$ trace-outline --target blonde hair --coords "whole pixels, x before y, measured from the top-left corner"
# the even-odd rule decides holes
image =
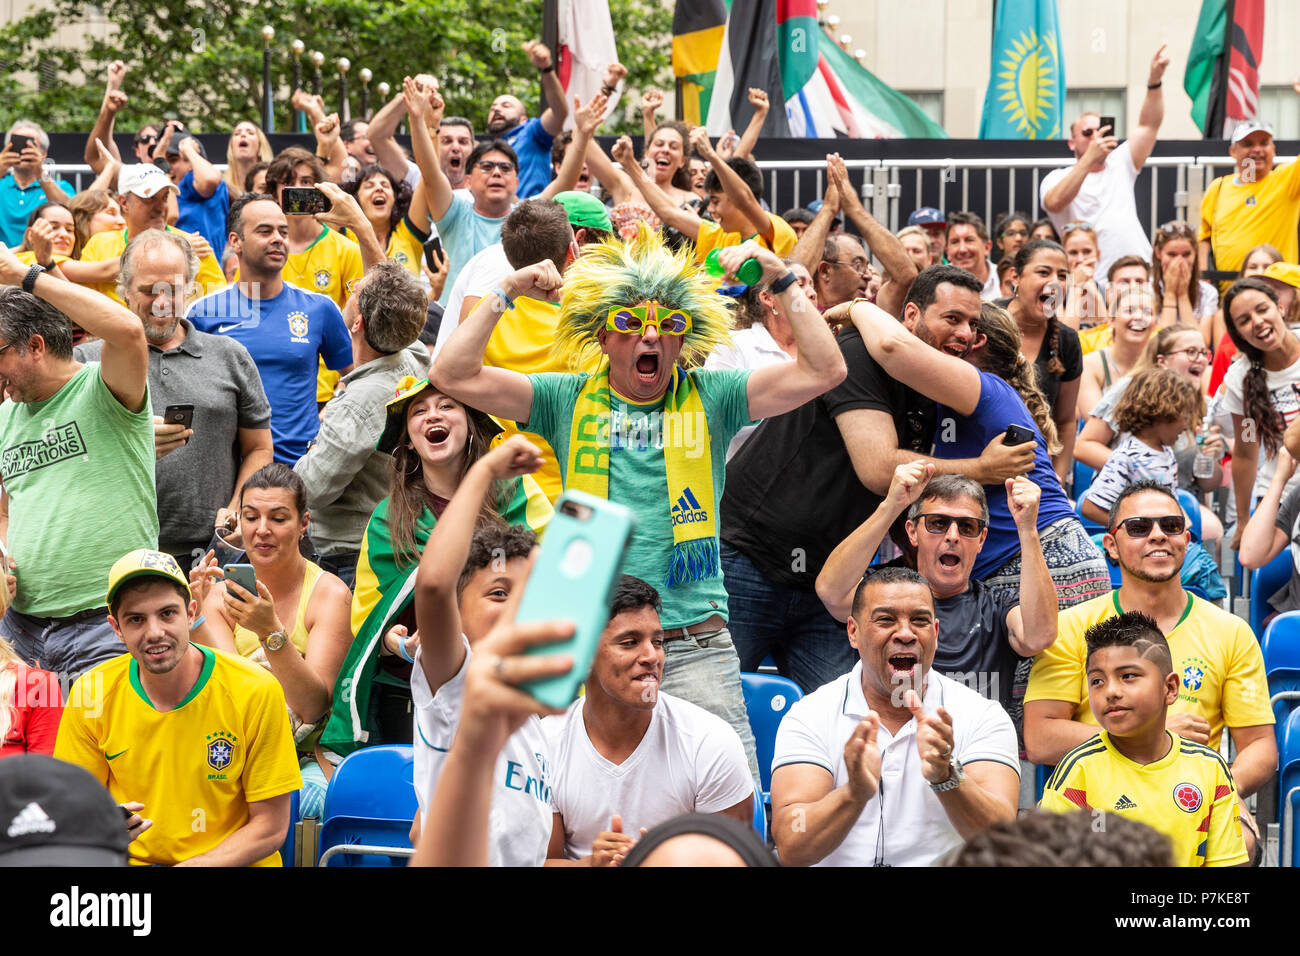
[[[232,130],[232,134],[228,141],[226,157],[227,167],[223,177],[228,189],[230,202],[232,202],[245,192],[244,187],[244,172],[240,171],[235,161]],[[270,163],[274,155],[269,139],[259,125],[251,121],[243,120],[254,127],[258,141],[258,162],[265,163]]]
[[[17,717],[16,703],[17,669],[23,662],[6,639],[0,635],[0,747],[12,728]]]

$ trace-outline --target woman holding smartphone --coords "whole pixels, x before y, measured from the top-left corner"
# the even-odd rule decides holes
[[[298,544],[309,525],[305,488],[300,478],[286,465],[274,462],[251,475],[240,491],[239,531],[256,579],[250,582],[237,565],[227,567],[222,581],[210,581],[215,574],[204,569],[197,577],[202,580],[201,622],[192,635],[194,640],[253,660],[268,668],[282,684],[297,734],[301,725],[314,724],[329,711],[335,679],[352,640],[347,618],[352,593],[339,578],[303,557]]]

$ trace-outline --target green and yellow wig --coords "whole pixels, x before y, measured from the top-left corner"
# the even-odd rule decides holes
[[[680,362],[685,367],[700,366],[716,347],[728,341],[733,322],[728,299],[714,291],[717,280],[695,262],[691,245],[675,252],[664,244],[660,236],[642,225],[636,236],[626,241],[616,237],[597,244],[589,244],[565,272],[555,350],[568,355],[575,366],[601,354],[597,333],[605,328],[610,308],[653,301],[691,315],[691,329],[685,334]]]

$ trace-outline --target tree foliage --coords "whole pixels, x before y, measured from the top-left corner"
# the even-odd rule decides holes
[[[270,24],[276,32],[271,48],[277,131],[289,130],[292,62],[289,45],[294,37],[325,54],[324,95],[328,109],[338,108],[337,58],[346,56],[352,64],[347,87],[354,116],[359,110],[360,68],[372,70],[371,106],[377,108],[376,85],[385,80],[398,92],[403,76],[426,71],[440,77],[449,114],[483,120],[493,98],[507,91],[532,104],[538,97],[537,77],[520,44],[541,34],[542,0],[379,0],[308,0],[260,5],[240,0],[75,0],[50,0],[48,5],[0,31],[0,114],[30,117],[52,130],[89,130],[99,109],[108,63],[121,58],[130,69],[124,87],[131,101],[118,118],[119,129],[129,130],[173,112],[199,132],[222,131],[260,115],[263,27]],[[660,0],[609,0],[622,63],[629,67],[628,91],[669,82],[671,8]],[[84,46],[73,48],[56,43],[56,27],[85,24],[93,19],[111,25],[107,38],[86,37]],[[614,126],[639,130],[639,113],[629,107]],[[312,66],[303,56],[304,85],[310,85]],[[20,82],[15,73],[34,75],[38,83]]]

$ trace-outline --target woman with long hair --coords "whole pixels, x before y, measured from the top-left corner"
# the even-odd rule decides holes
[[[1186,222],[1172,221],[1157,228],[1153,244],[1152,263],[1152,280],[1156,301],[1157,313],[1161,324],[1179,323],[1199,325],[1205,320],[1212,318],[1218,307],[1218,293],[1210,283],[1201,280],[1196,230]]]
[[[424,243],[429,235],[416,224],[429,221],[427,201],[423,190],[413,191],[407,183],[397,179],[378,164],[370,164],[362,168],[358,178],[345,184],[344,190],[354,196],[374,231],[379,245],[384,248],[386,257],[395,260],[414,275],[419,276]],[[356,241],[352,231],[344,228],[343,234]]]
[[[227,169],[223,177],[232,203],[245,191],[246,178],[250,170],[259,163],[270,163],[274,154],[266,134],[257,124],[250,121],[242,121],[235,126],[229,138],[226,155]]]
[[[119,203],[114,193],[109,190],[86,190],[76,195],[68,204],[74,220],[75,240],[71,258],[78,259],[85,245],[93,235],[103,232],[121,231],[126,225]]]
[[[1237,354],[1236,348],[1227,332],[1223,309],[1221,305],[1210,318],[1205,320],[1201,326],[1206,345],[1214,352],[1207,392],[1211,395],[1216,394],[1230,364]],[[1263,275],[1270,265],[1283,260],[1281,252],[1275,246],[1265,243],[1252,248],[1245,256],[1238,278]],[[1297,298],[1289,314],[1283,317],[1293,329],[1300,325],[1300,298]]]
[[[636,183],[639,176],[650,179],[680,208],[698,211],[705,203],[693,188],[694,181],[689,164],[691,153],[688,126],[679,120],[667,120],[654,127],[646,141],[643,159],[647,165],[646,169],[624,167],[620,172],[596,143],[591,143],[587,152],[589,166],[601,185],[612,197],[615,205],[631,202],[642,202]]]
[[[430,533],[470,467],[483,456],[502,429],[490,417],[436,391],[427,380],[408,378],[399,383],[396,397],[388,403],[386,427],[376,447],[394,455],[390,495],[378,504],[368,523],[359,554],[351,613],[352,646],[338,676],[339,685],[351,688],[349,701],[336,693],[334,711],[320,743],[333,761],[363,744],[411,742],[412,727],[410,715],[410,653],[414,646],[413,577]],[[482,503],[480,521],[505,521],[540,531],[553,513],[550,503],[531,474],[494,484]]]
[[[1112,332],[1110,344],[1084,355],[1084,369],[1080,383],[1078,407],[1078,418],[1084,418],[1116,380],[1127,376],[1141,359],[1155,329],[1155,314],[1152,296],[1145,290],[1122,293],[1108,324]]]
[[[59,201],[46,201],[29,215],[22,243],[11,251],[26,265],[46,265],[51,262],[58,264],[70,258],[75,247],[76,237],[74,217],[68,206]]]
[[[1006,307],[1021,334],[1020,352],[1038,368],[1038,385],[1049,405],[1060,437],[1060,450],[1053,454],[1053,463],[1060,481],[1064,483],[1072,463],[1079,384],[1083,369],[1083,359],[1078,333],[1060,319],[1070,275],[1066,252],[1059,244],[1046,240],[1030,240],[1015,256],[1016,293]]]
[[[1219,396],[1224,410],[1231,415],[1233,427],[1231,466],[1238,528],[1231,543],[1234,550],[1238,549],[1253,498],[1264,495],[1272,479],[1284,429],[1300,412],[1300,339],[1286,326],[1275,291],[1260,278],[1237,279],[1224,296],[1223,305],[1229,335],[1243,358],[1233,363],[1226,373]]]
[[[1069,326],[1077,330],[1089,328],[1102,322],[1107,315],[1104,297],[1094,272],[1100,256],[1099,241],[1094,227],[1087,222],[1075,221],[1066,224],[1063,228],[1063,247],[1066,252],[1071,279],[1066,298],[1066,309],[1062,317]]]
[[[1030,221],[1026,214],[1016,211],[1001,214],[995,222],[993,232],[994,240],[1000,253],[996,258],[1000,261],[1003,257],[1013,257],[1029,241]]]
[[[63,703],[58,676],[51,672],[27,666],[4,637],[0,635],[0,758],[26,753],[53,754],[63,707]]]
[[[859,299],[847,308],[872,357],[896,380],[939,403],[938,421],[952,421],[953,428],[940,427],[936,433],[935,457],[951,459],[975,458],[1012,424],[1031,431],[1035,444],[1035,465],[1027,477],[1042,490],[1036,526],[1062,609],[1109,591],[1109,573],[1101,553],[1083,529],[1058,480],[1048,456],[1060,450],[1056,424],[1050,405],[1037,387],[1037,367],[1023,355],[1020,331],[1008,312],[987,302],[982,306],[977,327],[984,341],[963,360],[929,346],[887,313]],[[988,536],[970,574],[988,587],[1018,592],[1021,561],[1019,537],[1009,509],[1005,486],[985,486],[989,510]]]

